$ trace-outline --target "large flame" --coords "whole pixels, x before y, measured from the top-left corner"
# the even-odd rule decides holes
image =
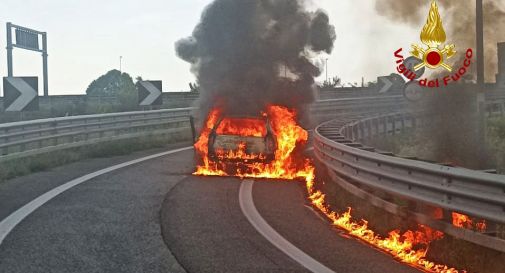
[[[318,209],[331,221],[333,225],[345,230],[351,235],[361,240],[390,254],[402,262],[423,270],[427,272],[448,273],[462,273],[467,271],[460,271],[450,267],[432,262],[426,259],[426,255],[428,251],[429,244],[433,241],[443,237],[443,233],[432,229],[423,225],[419,225],[418,231],[407,231],[402,233],[398,230],[389,231],[388,237],[384,238],[377,234],[372,230],[368,228],[368,221],[364,220],[358,221],[352,219],[350,207],[346,212],[340,214],[333,211],[325,200],[326,196],[320,191],[315,189],[313,182],[307,181],[306,185],[310,200],[314,206]]]
[[[312,179],[314,171],[314,169],[308,160],[296,160],[291,156],[297,146],[302,145],[308,140],[308,133],[296,123],[296,112],[283,106],[268,106],[264,115],[270,119],[277,145],[273,161],[269,163],[257,162],[242,162],[234,171],[229,171],[229,163],[209,160],[208,146],[209,136],[213,128],[218,121],[221,112],[218,108],[211,111],[198,141],[195,145],[196,150],[202,158],[203,165],[197,166],[195,175],[214,176],[221,176],[225,175],[255,178],[275,178],[292,180],[297,178],[308,179]],[[264,136],[266,133],[265,128],[258,123],[251,121],[254,119],[230,119],[226,124],[220,123],[219,127],[223,127],[220,131],[232,133],[241,136]],[[237,150],[233,151],[225,151],[221,150],[217,151],[218,158],[237,159],[264,159],[263,155],[253,155],[245,153],[245,143],[240,143]],[[242,122],[242,126],[238,125]]]
[[[438,6],[435,0],[432,1],[432,2],[427,21],[422,31],[420,36],[423,43],[428,46],[432,48],[437,47],[446,41],[446,35],[438,8]]]
[[[248,136],[263,137],[267,134],[267,129],[263,122],[259,119],[245,118],[233,118],[227,117],[222,120],[216,131],[219,134],[237,135],[244,136]]]
[[[281,106],[269,106],[264,114],[268,117],[271,121],[277,144],[274,161],[267,163],[247,163],[247,159],[263,155],[252,155],[245,153],[245,144],[241,142],[236,151],[219,151],[218,159],[227,158],[244,159],[246,168],[239,168],[230,173],[223,162],[209,160],[208,143],[210,134],[222,113],[219,109],[215,109],[210,112],[199,139],[195,146],[196,151],[202,158],[202,164],[198,166],[195,175],[210,176],[235,176],[243,178],[276,178],[289,180],[304,179],[308,196],[312,204],[331,221],[333,225],[346,231],[351,235],[390,254],[400,261],[427,272],[450,273],[465,272],[426,260],[426,256],[430,242],[442,238],[444,233],[433,230],[426,226],[420,225],[418,231],[407,231],[402,233],[398,230],[391,231],[385,239],[368,228],[368,222],[364,220],[358,221],[352,219],[350,207],[346,212],[340,214],[333,211],[327,203],[325,194],[315,188],[314,173],[315,169],[310,160],[294,158],[293,153],[298,146],[305,144],[308,138],[308,133],[296,123],[296,112]],[[243,126],[232,126],[235,134],[246,136],[251,134],[251,125],[245,119]],[[236,125],[241,121],[235,119],[232,123]]]

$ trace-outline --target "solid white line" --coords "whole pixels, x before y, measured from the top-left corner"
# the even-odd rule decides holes
[[[239,201],[242,212],[255,229],[271,243],[287,255],[311,272],[324,273],[336,273],[317,261],[289,242],[272,228],[262,217],[257,210],[254,204],[252,194],[253,180],[246,180],[242,182],[239,192]]]
[[[126,162],[103,169],[83,176],[70,181],[53,189],[38,197],[14,212],[0,222],[0,246],[6,237],[14,228],[18,224],[29,215],[37,209],[58,195],[75,186],[107,173],[149,160],[180,152],[192,149],[194,147],[186,147],[152,155]]]

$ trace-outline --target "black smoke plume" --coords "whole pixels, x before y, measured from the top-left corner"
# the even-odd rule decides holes
[[[466,48],[474,48],[474,56],[471,67],[460,84],[453,84],[447,88],[439,88],[431,90],[419,107],[430,114],[430,121],[424,129],[420,131],[418,137],[425,142],[430,144],[432,159],[472,168],[488,168],[493,167],[488,159],[484,146],[485,141],[480,138],[479,125],[476,97],[478,89],[475,84],[461,84],[462,82],[475,82],[476,62],[475,50],[476,46],[476,23],[475,0],[438,0],[437,2],[441,8],[442,18],[447,35],[447,43],[454,43],[458,52],[456,56],[448,61],[456,70],[463,64]],[[497,66],[497,42],[505,41],[505,2],[500,0],[484,0],[484,8],[485,68],[487,81],[494,82]],[[376,5],[377,12],[395,22],[407,24],[418,29],[420,32],[427,18],[430,2],[426,0],[411,0],[407,1],[387,0],[377,0]],[[430,79],[441,78],[451,73],[442,70],[438,70],[430,75]]]
[[[203,12],[200,23],[196,26],[191,36],[176,42],[176,50],[179,57],[191,64],[192,72],[196,75],[201,92],[199,103],[201,114],[206,115],[209,109],[217,106],[223,109],[227,114],[244,115],[256,114],[265,109],[267,104],[279,104],[302,111],[305,106],[313,101],[314,80],[322,71],[310,60],[321,53],[331,53],[336,36],[334,28],[329,22],[328,15],[320,9],[312,13],[306,9],[304,1],[300,0],[214,0]]]
[[[455,43],[458,56],[450,62],[460,65],[464,58],[464,53],[467,48],[476,48],[476,30],[475,23],[476,19],[475,12],[476,3],[475,0],[438,0],[437,2],[443,11],[442,18],[445,29],[447,33],[447,43]],[[497,43],[505,41],[505,1],[501,0],[483,0],[484,26],[485,52],[485,62],[486,80],[489,82],[494,82],[497,71]],[[431,0],[410,0],[406,1],[388,0],[377,0],[375,6],[377,13],[386,17],[395,22],[407,24],[418,29],[420,32],[426,20]],[[471,74],[475,74],[475,66],[472,66]]]

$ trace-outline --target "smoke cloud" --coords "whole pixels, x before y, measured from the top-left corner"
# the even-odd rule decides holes
[[[491,167],[483,148],[484,142],[479,136],[479,122],[477,116],[476,93],[477,89],[474,84],[454,84],[445,89],[439,88],[432,90],[423,102],[418,106],[430,114],[430,122],[417,136],[423,141],[430,144],[432,159],[472,168],[487,168]],[[456,68],[461,66],[465,57],[466,48],[476,48],[475,5],[475,0],[438,0],[444,26],[447,33],[447,43],[455,43],[458,54],[449,61]],[[497,70],[497,42],[505,41],[505,2],[496,0],[484,0],[484,24],[486,81],[494,83]],[[376,5],[377,12],[395,22],[408,24],[414,27],[418,27],[420,32],[426,20],[431,1],[421,0],[398,1],[394,0],[377,0]],[[466,82],[475,80],[476,64],[474,54],[474,61],[469,71],[465,76]],[[446,71],[441,70],[434,73],[430,78],[438,78],[448,75]]]
[[[196,75],[201,92],[199,101],[201,113],[205,115],[211,107],[219,106],[228,114],[241,115],[256,114],[265,109],[266,105],[271,103],[283,105],[300,110],[313,101],[314,78],[321,74],[321,69],[310,60],[322,53],[331,53],[336,36],[334,28],[329,22],[328,14],[321,10],[309,13],[303,0],[214,0],[203,12],[200,23],[196,26],[191,36],[176,42],[176,51],[179,57],[191,64],[192,72]]]
[[[459,53],[451,62],[459,66],[462,62],[464,58],[464,53],[467,48],[476,48],[475,7],[475,0],[439,0],[436,2],[440,5],[444,27],[447,33],[447,43],[454,43]],[[484,0],[484,23],[485,57],[486,81],[490,82],[494,82],[497,71],[497,43],[505,40],[505,1],[497,0]],[[431,1],[423,0],[411,0],[407,1],[387,0],[377,0],[375,8],[377,12],[395,22],[408,24],[413,27],[418,28],[420,32],[426,20]],[[470,72],[475,76],[475,64]]]

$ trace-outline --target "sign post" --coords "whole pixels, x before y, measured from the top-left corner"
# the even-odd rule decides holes
[[[13,24],[9,22],[6,24],[7,38],[7,61],[8,77],[13,77],[13,48],[16,47],[22,49],[34,51],[41,53],[43,58],[43,74],[44,96],[48,96],[48,68],[47,37],[47,33],[38,31],[24,27]],[[13,41],[12,32],[13,28],[15,31],[15,42]],[[42,43],[42,48],[40,48],[39,41],[39,37],[41,37]]]

